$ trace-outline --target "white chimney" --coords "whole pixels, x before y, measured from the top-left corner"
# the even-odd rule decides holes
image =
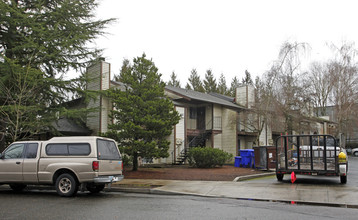
[[[244,86],[237,87],[236,90],[235,99],[236,103],[246,107],[247,108],[251,108],[254,106],[255,102],[255,90],[253,86],[251,85],[242,85]]]

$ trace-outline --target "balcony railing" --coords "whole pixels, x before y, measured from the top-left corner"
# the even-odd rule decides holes
[[[222,130],[222,117],[220,116],[215,116],[213,119],[206,123],[204,131],[205,130]],[[190,119],[188,120],[187,129],[198,129],[198,124],[197,119]]]

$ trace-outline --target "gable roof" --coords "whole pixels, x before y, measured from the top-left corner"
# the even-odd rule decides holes
[[[173,99],[177,101],[179,100],[194,101],[198,101],[216,104],[222,105],[226,107],[237,111],[241,110],[245,109],[244,108],[235,103],[234,103],[229,99],[226,97],[218,97],[213,95],[185,89],[180,88],[171,86],[166,86],[165,89],[166,91],[174,94],[181,98],[175,99]]]

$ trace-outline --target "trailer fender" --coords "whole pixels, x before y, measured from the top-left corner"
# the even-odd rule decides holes
[[[342,176],[346,176],[347,174],[347,164],[339,164],[339,175]]]

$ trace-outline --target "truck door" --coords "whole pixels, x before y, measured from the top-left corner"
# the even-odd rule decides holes
[[[19,182],[23,180],[22,172],[23,160],[23,155],[25,147],[25,143],[16,143],[14,144],[9,146],[4,152],[0,160],[0,182]]]
[[[23,167],[23,181],[25,182],[29,182],[36,183],[38,182],[38,178],[37,173],[38,172],[37,168],[38,158],[39,158],[38,143],[28,143],[24,154]]]

